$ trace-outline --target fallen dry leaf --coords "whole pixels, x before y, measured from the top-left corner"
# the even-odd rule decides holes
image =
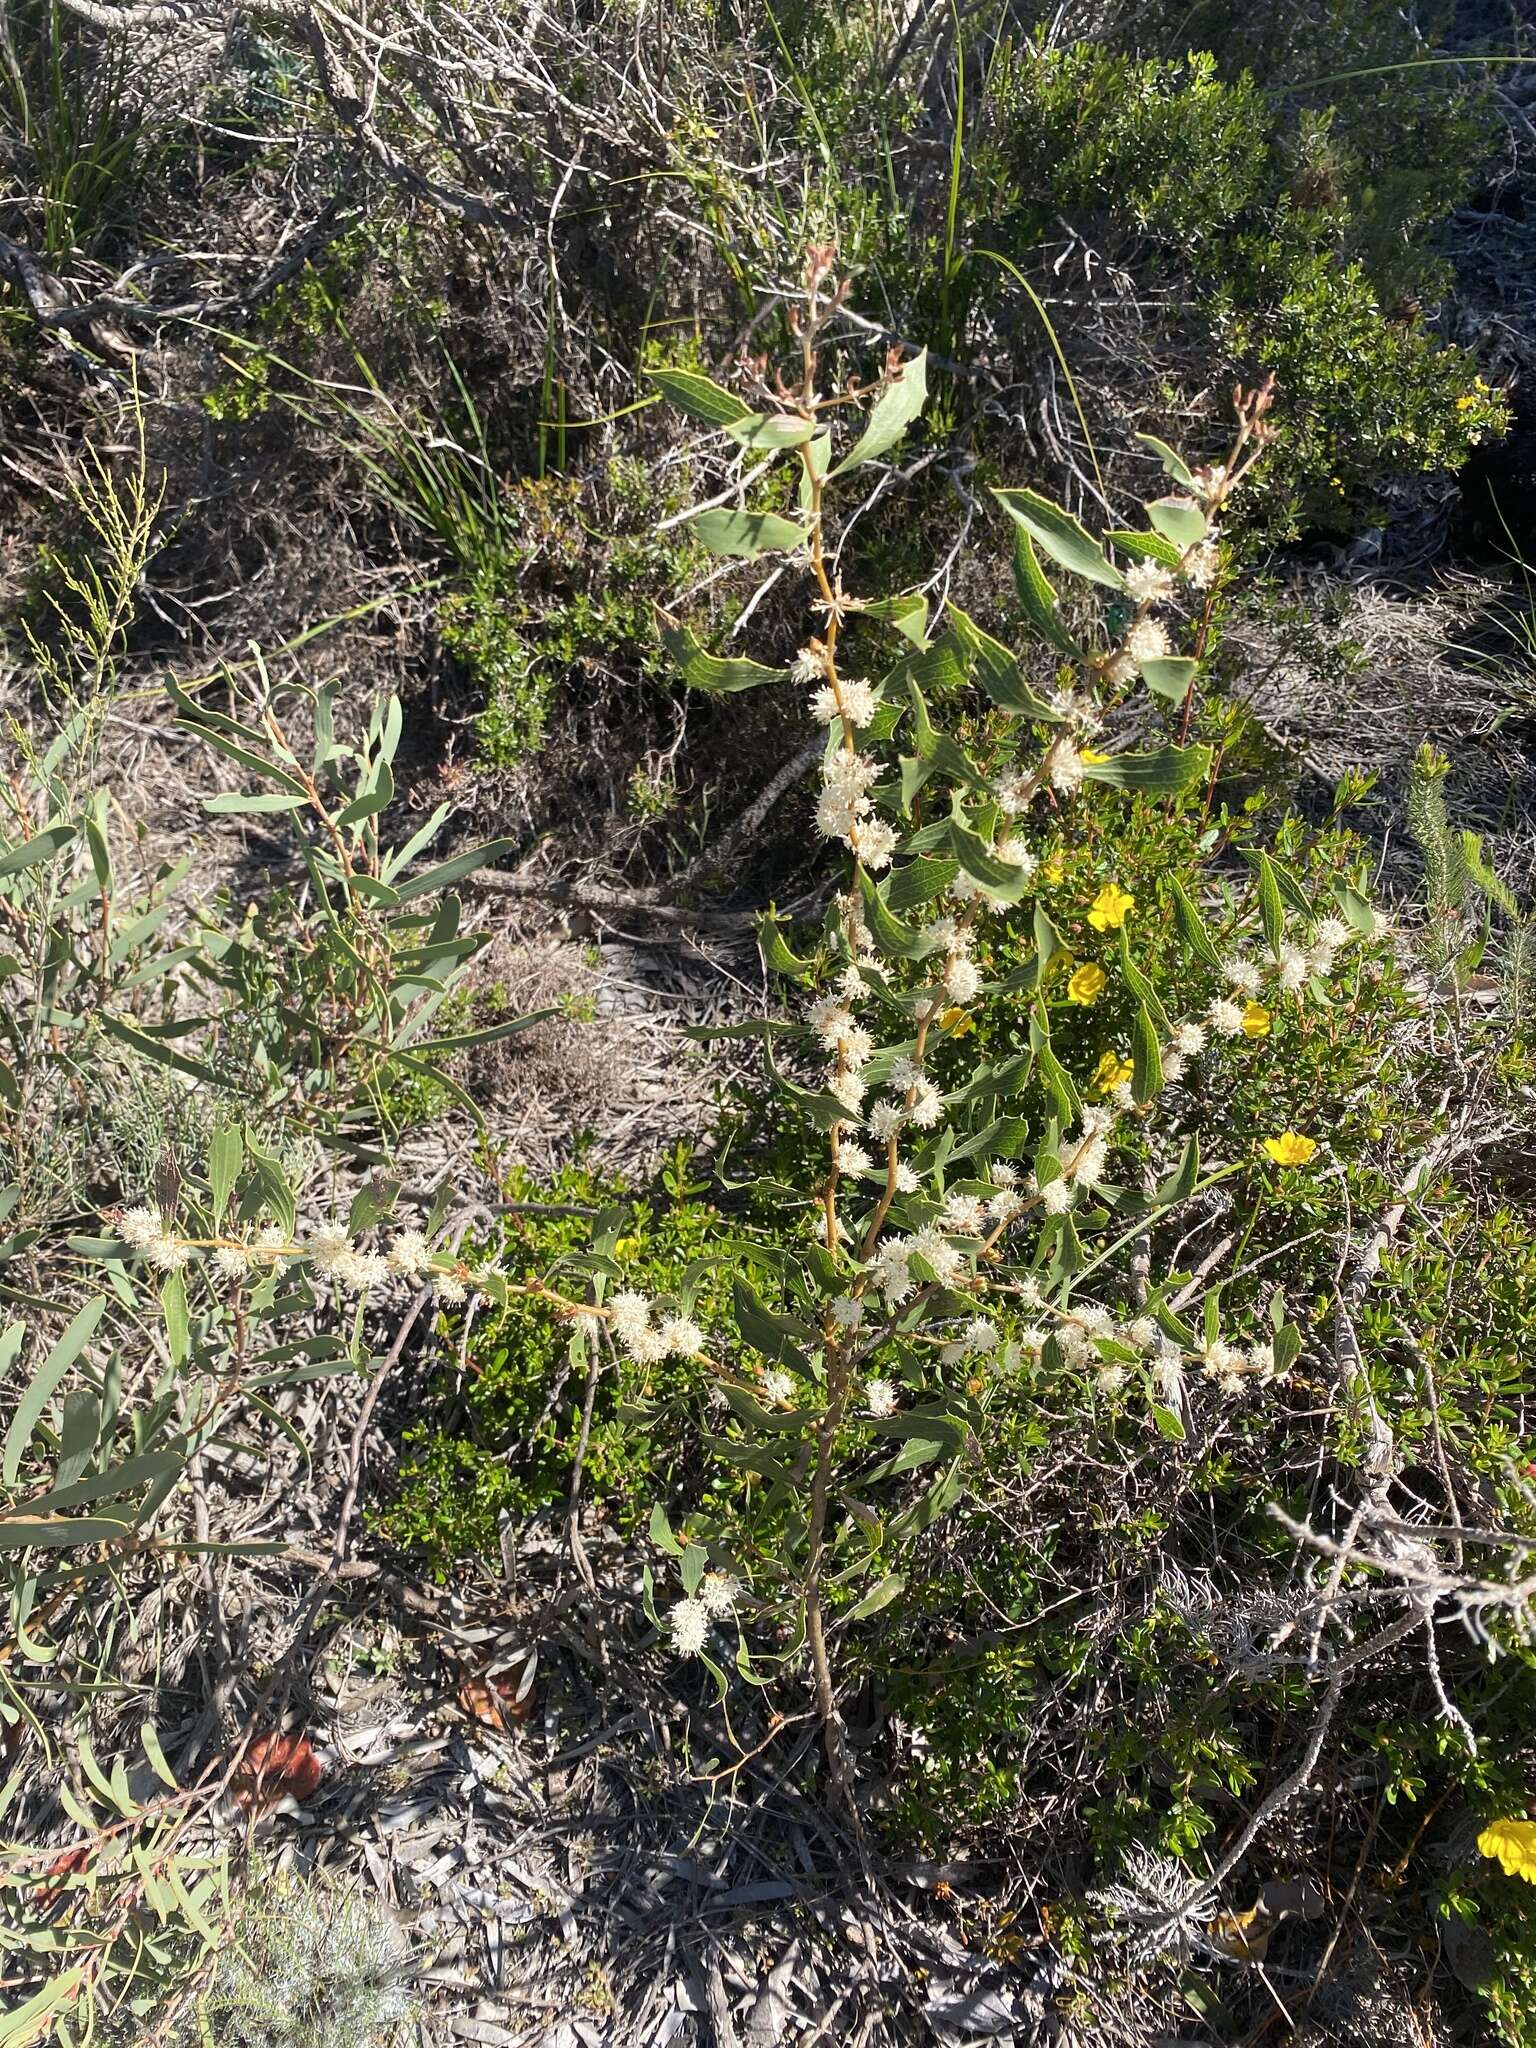
[[[254,1817],[268,1813],[286,1797],[300,1802],[312,1795],[323,1779],[324,1769],[307,1736],[297,1731],[290,1733],[276,1732],[259,1737],[251,1744],[231,1784],[231,1796],[244,1812]]]
[[[526,1722],[531,1715],[534,1703],[533,1682],[536,1670],[536,1656],[531,1652],[511,1669],[491,1667],[480,1673],[466,1673],[457,1690],[457,1703],[469,1717],[499,1732],[505,1732]]]

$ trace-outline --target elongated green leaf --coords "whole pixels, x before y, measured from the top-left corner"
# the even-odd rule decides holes
[[[65,1395],[60,1428],[60,1453],[55,1474],[55,1486],[66,1489],[81,1477],[96,1447],[101,1423],[101,1410],[95,1394],[88,1389],[76,1387]]]
[[[289,1238],[293,1236],[296,1220],[296,1202],[294,1193],[278,1157],[263,1148],[247,1125],[244,1130],[244,1147],[265,1206],[280,1224]]]
[[[970,830],[957,817],[950,820],[950,843],[959,865],[994,899],[1001,902],[1017,902],[1025,892],[1029,879],[1026,870],[998,859],[982,839]]]
[[[1356,932],[1367,938],[1374,936],[1376,928],[1375,913],[1368,899],[1349,883],[1340,880],[1333,883],[1333,893],[1343,916]]]
[[[1145,1001],[1138,1003],[1132,1022],[1133,1093],[1138,1104],[1148,1103],[1163,1088],[1163,1074],[1159,1040]]]
[[[1172,1026],[1153,983],[1139,967],[1131,954],[1126,928],[1122,925],[1118,934],[1118,948],[1122,973],[1131,992],[1148,1010],[1157,1027],[1164,1037],[1171,1036]]]
[[[260,777],[274,782],[291,793],[307,799],[308,792],[303,782],[291,771],[239,744],[211,726],[198,721],[178,720],[178,724],[206,745]]]
[[[913,593],[866,602],[858,607],[859,617],[874,619],[889,625],[921,651],[928,645],[926,630],[928,610],[927,598],[919,594]]]
[[[930,1528],[961,1499],[966,1489],[963,1462],[956,1459],[930,1487],[915,1506],[892,1519],[890,1533],[893,1541],[904,1542]]]
[[[1166,473],[1185,488],[1194,488],[1195,477],[1183,458],[1169,444],[1152,434],[1144,432],[1137,432],[1135,439],[1158,456]]]
[[[56,1519],[16,1515],[0,1518],[0,1551],[96,1544],[117,1541],[131,1533],[131,1526],[128,1522],[102,1517],[60,1517]]]
[[[358,793],[337,816],[336,822],[339,827],[353,827],[387,807],[394,795],[393,773],[388,760],[381,758],[369,786]]]
[[[216,1223],[222,1217],[239,1174],[243,1156],[243,1142],[239,1126],[222,1126],[214,1131],[209,1141],[208,1170],[213,1216]]]
[[[661,643],[686,683],[692,688],[716,692],[736,692],[784,680],[789,672],[768,668],[749,659],[716,657],[706,652],[690,628],[672,619],[658,608],[657,614]]]
[[[103,1015],[98,1017],[99,1027],[110,1036],[157,1063],[217,1087],[222,1087],[224,1083],[220,1076],[207,1066],[173,1050],[161,1040],[122,1020]]]
[[[1195,679],[1199,665],[1194,657],[1165,656],[1145,659],[1138,664],[1142,678],[1153,693],[1174,702],[1182,702]]]
[[[1156,532],[1143,532],[1124,530],[1110,530],[1104,536],[1105,542],[1138,560],[1150,560],[1165,568],[1176,569],[1182,558],[1181,550]]]
[[[56,824],[24,842],[0,853],[0,879],[48,861],[76,838],[76,827],[72,824]]]
[[[732,1281],[733,1312],[738,1331],[744,1342],[776,1365],[792,1365],[808,1375],[811,1370],[803,1348],[815,1342],[814,1332],[799,1320],[768,1309],[748,1282],[738,1275]]]
[[[422,826],[399,847],[391,849],[381,862],[381,876],[385,882],[392,883],[397,875],[434,839],[451,814],[452,806],[446,802],[437,806]]]
[[[749,415],[726,423],[725,431],[744,446],[756,449],[778,450],[797,445],[809,439],[814,430],[814,421],[794,414],[780,414],[771,416]]]
[[[1014,656],[953,604],[949,610],[952,629],[971,670],[989,697],[1002,709],[1037,722],[1060,723],[1058,713],[1032,689],[1024,677]]]
[[[701,373],[684,368],[649,368],[644,373],[665,397],[691,416],[709,425],[724,428],[753,417],[752,409],[739,398]]]
[[[1185,1145],[1179,1165],[1172,1174],[1159,1185],[1154,1196],[1156,1206],[1165,1207],[1184,1200],[1194,1191],[1199,1176],[1200,1156],[1198,1136],[1192,1133]]]
[[[867,1618],[892,1603],[903,1592],[906,1582],[905,1576],[900,1573],[892,1573],[884,1577],[841,1618],[851,1623]]]
[[[491,1043],[513,1036],[558,1013],[557,1006],[548,1006],[490,1025],[415,1043],[408,1049],[417,1056],[450,1053],[464,1048]]]
[[[1117,755],[1106,761],[1091,761],[1084,764],[1084,774],[1089,779],[1145,794],[1175,794],[1207,778],[1211,762],[1211,749],[1207,744],[1180,747],[1170,745],[1149,753]]]
[[[892,379],[875,403],[863,432],[853,447],[829,474],[835,478],[866,462],[879,458],[897,443],[920,413],[927,398],[926,374],[927,350],[923,349],[894,373]]]
[[[518,842],[508,838],[501,838],[467,850],[396,884],[398,899],[403,902],[428,893],[448,888],[478,870],[518,851]]]
[[[185,1364],[190,1355],[191,1343],[189,1314],[184,1274],[179,1269],[167,1275],[161,1287],[160,1296],[167,1334],[167,1344],[172,1363],[178,1367]]]
[[[804,545],[807,530],[798,523],[770,513],[758,513],[722,508],[702,513],[689,522],[692,530],[707,549],[719,555],[751,557],[768,550],[788,550]]]
[[[1081,1098],[1070,1075],[1057,1058],[1048,1041],[1042,1038],[1035,1051],[1041,1077],[1053,1096],[1057,1112],[1063,1125],[1079,1121],[1083,1112]]]
[[[121,1465],[49,1490],[46,1494],[26,1502],[26,1511],[31,1514],[50,1513],[131,1492],[148,1482],[183,1470],[187,1461],[184,1441],[180,1448],[155,1451],[124,1461]]]
[[[1147,503],[1145,509],[1154,529],[1181,551],[1196,545],[1205,537],[1208,524],[1203,510],[1192,499],[1169,497]]]
[[[911,911],[943,895],[954,881],[959,871],[958,861],[925,856],[908,862],[892,873],[884,886],[886,900],[892,910],[898,913]]]
[[[963,688],[969,679],[969,660],[958,634],[952,630],[946,632],[919,652],[906,658],[886,680],[888,687],[899,677],[923,691],[941,694],[947,691]]]
[[[892,914],[880,889],[862,867],[858,871],[858,883],[863,901],[864,917],[877,947],[883,956],[889,958],[916,959],[925,955],[928,948],[918,935]]]
[[[771,1046],[765,1042],[765,1064],[777,1088],[787,1100],[799,1109],[820,1129],[830,1129],[835,1123],[848,1121],[851,1113],[838,1098],[825,1090],[812,1090],[801,1086],[779,1072],[772,1057]]]
[[[1266,942],[1272,954],[1277,955],[1284,941],[1285,914],[1280,891],[1274,868],[1267,854],[1261,852],[1258,857],[1258,904],[1260,920]]]
[[[1041,566],[1029,529],[1021,523],[1015,526],[1013,566],[1015,589],[1027,618],[1049,645],[1069,659],[1081,659],[1083,651],[1059,618],[1056,594]]]
[[[30,2048],[47,2038],[51,2030],[45,2023],[50,2014],[74,2009],[86,1965],[82,1964],[61,1972],[9,2013],[0,2015],[0,2048]]]
[[[141,1726],[140,1737],[145,1756],[151,1767],[164,1784],[174,1791],[179,1789],[178,1782],[166,1759],[158,1730],[152,1722],[146,1721]]]
[[[1209,936],[1198,909],[1177,878],[1170,875],[1168,881],[1174,904],[1175,920],[1185,942],[1200,960],[1213,969],[1219,969],[1221,965],[1220,957]]]
[[[766,913],[758,919],[756,928],[759,945],[765,964],[771,971],[801,981],[809,974],[813,963],[794,954],[785,941],[779,923],[770,915]]]
[[[213,815],[265,814],[289,812],[305,807],[307,800],[304,796],[280,792],[234,793],[217,795],[203,800],[203,809]]]
[[[47,1356],[17,1404],[7,1435],[0,1473],[7,1487],[15,1484],[21,1459],[35,1427],[65,1372],[74,1364],[99,1323],[106,1306],[106,1295],[98,1295],[82,1306]]]
[[[1051,558],[1070,571],[1087,579],[1117,590],[1124,590],[1124,577],[1107,559],[1101,547],[1075,517],[1039,494],[1025,488],[993,489],[992,495],[1013,520],[1027,532]]]

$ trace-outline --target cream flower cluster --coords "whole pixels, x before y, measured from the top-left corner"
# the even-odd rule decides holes
[[[810,704],[811,714],[816,723],[829,726],[840,717],[845,729],[856,730],[868,727],[873,721],[877,705],[876,693],[872,685],[861,679],[843,677],[835,688],[825,683],[813,693]]]
[[[667,1315],[653,1324],[653,1305],[647,1296],[633,1290],[620,1290],[611,1297],[607,1322],[617,1344],[630,1357],[641,1364],[656,1363],[669,1356],[689,1358],[698,1356],[705,1350],[706,1338],[698,1324],[684,1315]]]
[[[732,1614],[744,1590],[740,1581],[730,1573],[711,1569],[703,1575],[696,1594],[678,1600],[668,1613],[667,1623],[674,1653],[681,1656],[699,1655],[705,1647],[711,1623],[726,1619]]]
[[[1097,1389],[1108,1396],[1121,1392],[1129,1382],[1130,1368],[1126,1361],[1104,1355],[1102,1344],[1135,1353],[1150,1372],[1153,1394],[1165,1403],[1178,1400],[1186,1386],[1190,1363],[1223,1394],[1234,1395],[1252,1380],[1268,1385],[1277,1379],[1273,1345],[1266,1341],[1243,1346],[1219,1338],[1201,1346],[1191,1355],[1148,1314],[1122,1318],[1100,1303],[1073,1301],[1052,1331],[1038,1325],[1022,1334],[1019,1345],[1026,1353],[1038,1355],[1051,1335],[1066,1366],[1092,1372]]]
[[[853,850],[868,869],[879,869],[889,865],[899,837],[894,827],[874,814],[870,790],[881,774],[880,765],[868,757],[845,749],[832,752],[822,764],[822,787],[816,810],[816,826],[822,837],[841,842]]]
[[[431,1277],[440,1300],[461,1304],[470,1290],[460,1271],[439,1271],[424,1233],[413,1228],[399,1231],[384,1251],[364,1250],[345,1230],[333,1224],[318,1224],[293,1241],[275,1225],[268,1225],[250,1239],[229,1239],[209,1246],[174,1231],[157,1206],[137,1205],[122,1212],[115,1223],[119,1237],[157,1269],[168,1272],[184,1269],[200,1250],[209,1249],[212,1268],[225,1280],[239,1283],[255,1271],[284,1260],[308,1262],[313,1272],[347,1293],[367,1294],[395,1279],[418,1283]]]
[[[921,1258],[940,1284],[950,1286],[960,1282],[969,1272],[970,1253],[950,1241],[952,1237],[978,1240],[1012,1220],[1025,1204],[1013,1185],[1007,1180],[989,1197],[952,1193],[942,1213],[913,1233],[888,1235],[877,1247],[867,1269],[872,1283],[880,1290],[888,1307],[898,1307],[916,1291],[919,1281],[910,1268],[914,1257]],[[993,1179],[1012,1173],[1004,1164],[993,1169]]]

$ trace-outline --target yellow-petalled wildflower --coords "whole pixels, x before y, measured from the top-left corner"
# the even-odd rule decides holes
[[[1090,765],[1103,764],[1112,758],[1109,754],[1096,749],[1084,748],[1079,750],[1079,760],[1084,764]]]
[[[1085,1007],[1094,1003],[1107,985],[1108,978],[1103,968],[1090,961],[1077,968],[1068,981],[1067,992],[1071,1001]]]
[[[1097,931],[1104,932],[1120,929],[1135,906],[1135,899],[1116,882],[1110,882],[1100,889],[1088,913],[1088,921]]]
[[[1483,1855],[1499,1862],[1507,1875],[1520,1877],[1536,1885],[1536,1819],[1504,1818],[1493,1821],[1478,1837],[1477,1846]]]
[[[1271,1026],[1271,1013],[1264,1005],[1255,1000],[1249,1000],[1243,1008],[1240,1027],[1243,1034],[1251,1039],[1261,1038],[1269,1033]]]
[[[1306,1135],[1287,1130],[1277,1137],[1266,1138],[1262,1142],[1264,1151],[1274,1163],[1282,1167],[1303,1166],[1310,1162],[1317,1150],[1317,1141]]]
[[[940,1015],[939,1022],[942,1028],[954,1037],[961,1037],[975,1029],[974,1019],[960,1006],[950,1006]]]
[[[1134,1065],[1130,1057],[1117,1050],[1111,1049],[1103,1054],[1094,1073],[1093,1086],[1095,1090],[1107,1094],[1119,1086],[1130,1081],[1134,1073]]]
[[[640,1251],[640,1241],[638,1237],[628,1236],[616,1240],[613,1249],[615,1258],[626,1259],[632,1258]]]

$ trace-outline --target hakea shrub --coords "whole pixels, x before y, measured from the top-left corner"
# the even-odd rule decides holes
[[[1049,654],[1050,680],[952,603],[936,623],[923,596],[849,592],[836,568],[834,508],[846,480],[896,448],[926,403],[926,355],[893,352],[873,383],[822,393],[820,359],[844,296],[820,248],[806,268],[794,384],[748,364],[757,406],[690,369],[650,372],[665,398],[792,478],[794,511],[707,508],[692,523],[704,546],[728,558],[782,551],[809,575],[815,627],[788,668],[708,653],[688,625],[662,614],[662,643],[690,686],[713,693],[789,685],[826,735],[815,827],[848,862],[819,930],[799,934],[765,918],[759,939],[791,1013],[732,1028],[760,1033],[777,1129],[791,1131],[799,1182],[757,1174],[752,1193],[775,1212],[772,1229],[719,1218],[719,1240],[666,1299],[642,1291],[612,1216],[584,1249],[531,1276],[430,1248],[430,1229],[364,1247],[385,1212],[365,1192],[346,1221],[297,1231],[291,1206],[264,1230],[256,1184],[244,1228],[185,1238],[153,1207],[121,1216],[122,1238],[173,1277],[196,1255],[227,1288],[275,1287],[291,1264],[349,1297],[405,1281],[455,1307],[470,1290],[538,1303],[568,1326],[575,1367],[606,1345],[644,1375],[674,1361],[626,1411],[641,1424],[689,1411],[692,1439],[712,1468],[680,1535],[659,1502],[650,1521],[667,1588],[647,1574],[647,1610],[676,1654],[701,1659],[724,1691],[721,1649],[748,1683],[808,1658],[836,1787],[848,1798],[832,1635],[899,1600],[909,1547],[964,1501],[997,1400],[1041,1401],[1063,1380],[1142,1411],[1149,1431],[1184,1440],[1195,1402],[1231,1400],[1288,1378],[1304,1346],[1279,1289],[1226,1309],[1220,1270],[1179,1271],[1173,1229],[1240,1173],[1272,1187],[1315,1168],[1320,1136],[1286,1127],[1230,1144],[1192,1112],[1204,1061],[1268,1059],[1286,1014],[1327,1013],[1374,918],[1354,879],[1337,872],[1318,901],[1289,864],[1211,823],[1193,836],[1186,870],[1104,877],[1070,932],[1047,905],[1089,784],[1129,807],[1211,808],[1213,749],[1188,740],[1204,638],[1225,568],[1219,526],[1269,440],[1269,388],[1237,393],[1234,437],[1222,461],[1198,468],[1146,435],[1173,488],[1146,506],[1147,525],[1101,536],[1032,489],[993,491],[1012,528],[1019,613]],[[855,631],[861,655],[887,635],[891,652],[877,681],[856,673],[845,652]],[[1073,579],[1070,604],[1051,585],[1045,563]],[[1120,1019],[1107,1045],[1089,1027],[1097,1014]]]
[[[1182,1439],[1192,1399],[1229,1399],[1290,1374],[1304,1341],[1278,1292],[1236,1322],[1222,1311],[1220,1277],[1156,1271],[1148,1257],[1164,1223],[1258,1160],[1274,1176],[1307,1171],[1320,1144],[1313,1132],[1282,1129],[1210,1163],[1189,1123],[1189,1084],[1216,1046],[1264,1061],[1279,1012],[1329,1006],[1347,948],[1374,928],[1368,903],[1346,876],[1316,903],[1289,867],[1264,852],[1219,868],[1221,833],[1206,830],[1188,873],[1161,879],[1155,903],[1110,878],[1086,909],[1084,941],[1061,931],[1045,906],[1047,836],[1058,840],[1090,782],[1140,805],[1210,803],[1212,750],[1187,741],[1205,630],[1223,566],[1220,520],[1269,441],[1269,387],[1236,394],[1236,429],[1223,461],[1200,468],[1144,435],[1172,483],[1139,528],[1093,537],[1077,519],[1028,488],[992,492],[1012,526],[1020,612],[1051,655],[1055,680],[1039,687],[1017,655],[953,604],[936,624],[922,596],[850,592],[838,571],[832,508],[846,479],[895,448],[926,402],[926,356],[892,352],[875,383],[822,392],[820,356],[843,299],[828,249],[812,250],[793,322],[800,356],[794,382],[745,366],[756,405],[692,371],[652,371],[660,391],[689,415],[791,470],[795,511],[708,508],[693,523],[704,545],[727,557],[783,550],[809,575],[815,627],[788,670],[709,653],[686,624],[663,615],[660,635],[689,686],[719,693],[790,683],[827,736],[814,821],[849,864],[820,930],[807,939],[765,919],[761,947],[793,1013],[759,1024],[778,1125],[818,1136],[804,1181],[756,1188],[805,1229],[721,1244],[734,1269],[730,1326],[699,1331],[687,1300],[648,1302],[609,1255],[592,1261],[620,1291],[583,1309],[634,1362],[695,1350],[706,1364],[704,1450],[719,1472],[680,1539],[659,1507],[650,1525],[678,1586],[653,1613],[679,1654],[702,1657],[725,1686],[715,1647],[729,1622],[742,1678],[808,1654],[837,1785],[847,1793],[828,1618],[845,1627],[901,1597],[903,1551],[963,1499],[1000,1388],[1031,1395],[1084,1370],[1104,1396],[1143,1398],[1148,1427]],[[1082,1059],[1082,1023],[1101,1001],[1129,1018],[1128,1038]],[[893,647],[878,682],[856,672],[844,649],[858,630],[861,668],[872,629]],[[1175,933],[1154,981],[1132,940],[1137,927]],[[1153,746],[1118,747],[1107,734],[1160,719],[1173,730]],[[986,1057],[991,1008],[1006,1012],[1011,1051]],[[1060,603],[1045,562],[1073,578],[1073,604]]]

